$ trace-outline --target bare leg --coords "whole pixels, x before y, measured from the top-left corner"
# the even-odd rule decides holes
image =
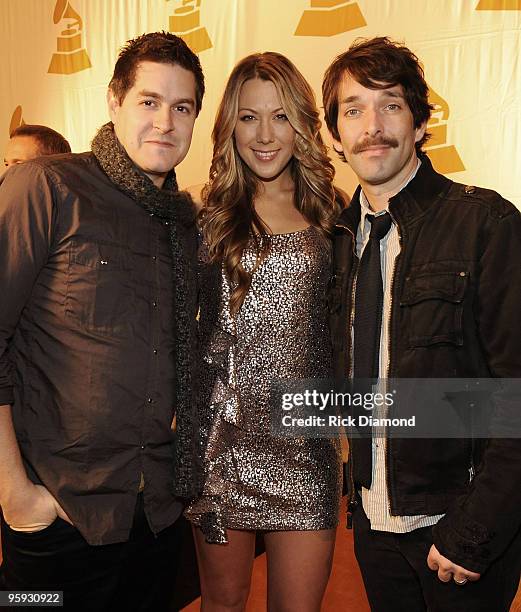
[[[227,530],[228,538],[228,544],[210,544],[206,542],[204,536],[199,528],[193,527],[201,584],[202,601],[201,612],[242,612],[245,608],[249,593],[255,549],[255,531]]]
[[[335,541],[335,529],[329,530],[307,531],[267,532],[264,537],[267,555],[268,575],[268,611],[273,612],[319,612],[331,570]]]

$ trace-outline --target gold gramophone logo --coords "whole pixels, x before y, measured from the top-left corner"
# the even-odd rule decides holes
[[[23,118],[23,113],[22,108],[20,105],[15,108],[11,117],[9,128],[9,136],[11,136],[15,129],[21,126],[26,124]]]
[[[365,26],[367,23],[364,18],[356,1],[350,0],[309,0],[311,9],[304,11],[295,32],[295,36],[316,36],[329,37]]]
[[[83,22],[80,16],[73,8],[68,0],[57,0],[54,11],[53,17],[54,25],[63,22],[66,27],[57,38],[57,52],[53,54],[49,67],[48,73],[61,74],[72,74],[86,69],[91,67],[91,63],[86,51],[82,46],[82,40]]]
[[[450,112],[448,104],[443,98],[432,89],[429,89],[429,101],[434,107],[429,121],[427,125],[427,131],[431,134],[431,138],[426,143],[425,150],[436,170],[442,174],[446,174],[466,170],[454,145],[447,145],[447,122]]]
[[[201,0],[181,0],[181,5],[174,9],[174,14],[169,17],[169,30],[179,36],[185,41],[192,51],[199,53],[213,47],[212,43],[205,27],[200,25],[200,14]]]
[[[521,11],[521,0],[479,0],[475,10],[494,10],[498,11],[507,10],[517,10]]]

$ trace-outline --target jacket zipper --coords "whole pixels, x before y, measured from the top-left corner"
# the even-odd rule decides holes
[[[353,231],[348,227],[341,224],[335,225],[349,232],[352,238],[352,247],[355,263],[352,276],[351,295],[351,305],[348,326],[349,350],[350,365],[348,373],[348,378],[352,378],[353,368],[352,352],[353,348],[351,337],[352,337],[352,328],[354,319],[356,282],[358,272],[359,260],[356,254],[356,237]],[[349,501],[347,506],[346,521],[346,525],[347,529],[352,529],[352,516],[358,504],[355,492],[353,470],[353,457],[351,445],[349,447],[349,484],[348,489],[350,493]]]
[[[352,249],[355,261],[354,269],[352,274],[351,297],[351,306],[348,324],[349,350],[350,365],[348,373],[348,378],[351,378],[353,373],[353,367],[352,352],[353,348],[351,339],[353,322],[355,312],[355,301],[356,281],[358,272],[359,260],[356,254],[356,237],[353,231],[348,227],[342,224],[336,224],[336,226],[345,230],[352,236]]]
[[[469,470],[468,468],[469,476],[469,484],[471,483],[474,478],[475,474],[474,456],[474,452],[475,448],[474,449],[475,441],[473,435],[473,431],[471,431],[471,444],[470,461]]]
[[[350,457],[349,466],[349,471],[350,489],[351,493],[347,507],[346,520],[346,525],[347,529],[352,529],[353,525],[353,514],[358,504],[354,488],[353,467],[353,460],[352,455],[351,448],[349,453]]]

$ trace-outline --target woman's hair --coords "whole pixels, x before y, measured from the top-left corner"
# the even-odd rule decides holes
[[[248,271],[241,265],[241,255],[253,236],[257,252],[257,268],[269,249],[267,228],[255,211],[254,202],[259,180],[239,156],[235,143],[234,132],[237,120],[241,88],[246,81],[256,78],[272,82],[276,89],[284,111],[295,132],[294,154],[290,164],[291,175],[294,182],[294,205],[311,225],[317,226],[326,242],[338,210],[333,185],[334,169],[327,155],[327,151],[320,134],[321,124],[312,89],[297,68],[283,55],[273,52],[249,55],[237,64],[230,75],[218,110],[212,135],[214,146],[209,182],[203,191],[203,208],[201,214],[201,222],[211,262],[221,262],[231,283],[230,311],[233,315],[240,309],[251,283],[252,271]]]

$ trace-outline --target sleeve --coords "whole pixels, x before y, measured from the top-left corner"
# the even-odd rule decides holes
[[[12,404],[14,400],[13,393],[12,365],[9,356],[9,346],[24,307],[30,298],[32,289],[40,271],[47,261],[51,240],[53,209],[53,192],[51,184],[43,169],[35,162],[27,162],[8,170],[0,179],[0,359],[0,405]]]
[[[487,439],[482,461],[466,494],[458,499],[456,504],[438,523],[433,529],[434,543],[442,555],[466,569],[481,573],[506,549],[521,527],[521,327],[519,320],[521,309],[521,215],[513,206],[509,206],[506,213],[495,219],[480,259],[475,315],[479,337],[492,377],[509,380],[501,381],[501,390],[494,395],[493,431],[517,432],[516,437]]]

